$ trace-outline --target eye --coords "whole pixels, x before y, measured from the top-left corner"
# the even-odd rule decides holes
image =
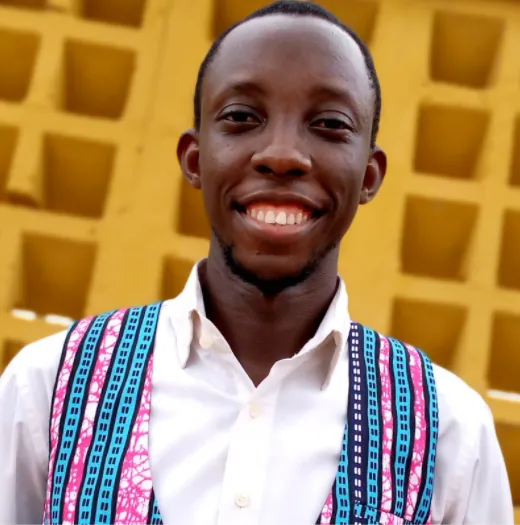
[[[223,120],[237,124],[259,124],[259,119],[252,113],[247,111],[241,110],[233,110],[228,112],[223,115]]]
[[[311,124],[312,127],[325,130],[340,131],[345,130],[349,130],[350,126],[345,122],[339,119],[333,118],[322,118],[315,121]]]

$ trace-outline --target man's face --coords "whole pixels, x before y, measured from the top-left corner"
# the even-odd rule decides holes
[[[204,80],[200,132],[188,132],[179,142],[179,154],[184,173],[194,186],[202,189],[206,209],[215,235],[237,268],[261,281],[296,280],[329,256],[337,258],[338,244],[352,222],[359,204],[370,200],[380,185],[386,167],[384,154],[380,150],[372,151],[370,141],[374,107],[374,97],[361,51],[349,36],[331,23],[311,17],[272,15],[250,21],[232,31],[225,39]]]

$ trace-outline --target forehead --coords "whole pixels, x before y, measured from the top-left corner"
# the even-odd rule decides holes
[[[329,22],[312,16],[288,15],[269,15],[248,21],[236,28],[224,39],[218,52],[208,70],[204,84],[204,90],[209,97],[239,82],[257,84],[267,91],[271,90],[291,96],[304,94],[307,90],[331,87],[337,90],[343,90],[358,104],[361,112],[372,112],[373,96],[363,55],[356,42],[344,30]]]

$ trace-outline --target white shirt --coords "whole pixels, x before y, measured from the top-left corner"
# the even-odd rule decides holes
[[[150,458],[154,487],[165,524],[266,525],[311,525],[316,521],[335,479],[345,423],[348,393],[348,365],[347,344],[349,320],[346,293],[343,282],[316,334],[295,357],[277,362],[266,379],[256,389],[218,330],[205,316],[201,291],[195,267],[181,295],[163,305],[159,320],[155,349],[150,436]],[[513,524],[513,512],[511,494],[502,454],[496,436],[491,413],[481,397],[448,371],[435,366],[439,403],[440,427],[432,512],[434,523]],[[0,380],[0,524],[41,523],[47,479],[50,405],[65,333],[61,333],[25,347],[11,363]]]

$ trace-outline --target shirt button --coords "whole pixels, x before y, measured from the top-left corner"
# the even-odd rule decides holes
[[[202,348],[205,349],[210,349],[213,344],[213,339],[211,335],[206,333],[202,333],[199,339],[199,343]]]
[[[254,404],[251,404],[249,408],[249,414],[252,419],[254,419],[258,418],[261,414],[261,409],[258,405]]]
[[[250,497],[248,495],[244,494],[237,494],[235,498],[235,503],[238,507],[243,508],[244,508],[248,507],[251,503]]]

